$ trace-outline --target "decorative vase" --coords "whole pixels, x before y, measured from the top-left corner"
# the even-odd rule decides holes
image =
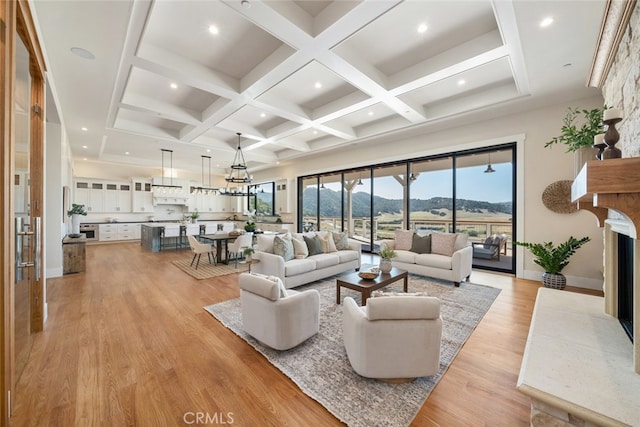
[[[379,268],[380,270],[383,274],[387,274],[391,271],[392,267],[392,263],[390,260],[386,259],[381,259],[379,264]]]
[[[574,152],[574,176],[577,176],[582,169],[584,165],[588,161],[595,160],[597,159],[598,149],[594,147],[590,146],[586,146],[578,149]]]
[[[545,287],[550,288],[557,289],[561,289],[559,290],[565,289],[566,285],[566,278],[564,275],[557,273],[551,273],[545,272],[542,276],[542,282]]]
[[[71,217],[71,229],[70,236],[75,237],[80,237],[80,216],[82,215],[77,214],[73,214]]]

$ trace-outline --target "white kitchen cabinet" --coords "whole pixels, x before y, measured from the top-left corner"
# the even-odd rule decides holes
[[[141,224],[127,223],[108,223],[108,224],[99,224],[99,241],[120,241],[140,239],[141,228]]]
[[[99,224],[99,241],[113,241],[118,240],[117,235],[117,225],[112,223],[108,224]]]
[[[132,203],[131,188],[131,184],[127,183],[105,183],[104,194],[104,212],[113,212],[126,213],[131,212]]]
[[[88,212],[93,213],[104,212],[104,184],[105,183],[81,179],[83,180],[76,180],[75,183],[74,195],[73,199],[75,204],[84,205],[87,211]]]
[[[276,182],[275,205],[275,209],[277,214],[286,213],[290,212],[288,193],[289,195],[289,186],[287,180],[280,180]]]
[[[139,213],[148,213],[153,214],[154,210],[153,200],[152,185],[151,180],[145,180],[136,178],[132,178],[132,211]]]

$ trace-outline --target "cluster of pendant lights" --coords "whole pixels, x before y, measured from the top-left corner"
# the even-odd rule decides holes
[[[227,184],[225,188],[217,188],[211,187],[211,156],[201,156],[201,186],[190,188],[190,193],[194,194],[213,195],[218,194],[232,196],[245,196],[249,194],[248,186],[252,181],[252,176],[249,174],[245,159],[241,149],[240,138],[242,133],[237,133],[238,137],[237,149],[229,173],[225,178]],[[162,155],[162,184],[153,184],[152,189],[154,193],[170,195],[183,193],[182,186],[173,184],[173,168],[172,164],[173,150],[161,149]],[[169,154],[170,181],[168,185],[165,181],[165,154]],[[206,187],[204,175],[206,161],[208,165],[208,181]]]

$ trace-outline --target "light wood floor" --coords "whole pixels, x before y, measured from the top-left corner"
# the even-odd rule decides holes
[[[17,388],[12,426],[53,426],[166,426],[194,424],[196,413],[209,414],[209,421],[244,426],[328,426],[341,424],[319,404],[301,392],[297,386],[242,340],[203,310],[203,306],[239,296],[236,275],[201,281],[191,278],[170,263],[174,258],[190,256],[188,251],[151,253],[142,250],[137,242],[87,246],[87,272],[48,280],[47,297],[49,315],[43,332],[36,335],[32,352]],[[530,401],[515,388],[538,284],[495,274],[473,272],[471,282],[500,287],[502,292],[425,403],[414,422],[414,426],[529,426]]]

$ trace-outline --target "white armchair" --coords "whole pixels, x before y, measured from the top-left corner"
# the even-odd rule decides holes
[[[285,350],[295,347],[314,335],[319,331],[319,294],[317,290],[311,289],[301,292],[286,290],[279,283],[279,279],[253,273],[242,273],[239,277],[241,307],[243,327],[246,332],[262,343],[276,350]]]
[[[366,307],[359,307],[353,298],[347,296],[343,301],[343,331],[345,348],[352,367],[362,377],[401,381],[437,374],[439,367],[442,327],[442,321],[440,317],[440,300],[434,297],[420,296],[389,296],[368,299]]]

